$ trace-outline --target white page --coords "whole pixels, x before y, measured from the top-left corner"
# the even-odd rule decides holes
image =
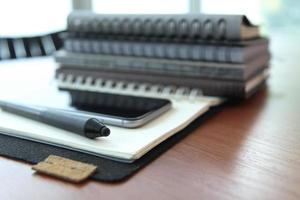
[[[94,139],[89,139],[79,135],[50,126],[22,117],[2,111],[0,113],[0,130],[7,133],[20,137],[30,138],[36,140],[40,140],[49,143],[53,143],[60,146],[64,146],[91,152],[95,154],[103,155],[132,160],[140,157],[159,143],[188,125],[192,121],[208,109],[209,104],[206,102],[198,102],[178,101],[173,103],[173,108],[166,113],[142,127],[134,129],[130,129],[108,126],[111,130],[111,136]]]

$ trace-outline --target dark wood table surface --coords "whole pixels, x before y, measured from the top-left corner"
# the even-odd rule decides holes
[[[102,183],[91,181],[78,186],[36,174],[31,170],[31,166],[25,163],[5,158],[0,156],[0,199],[74,199],[208,199],[300,199],[300,67],[298,61],[300,57],[299,40],[296,33],[280,31],[280,34],[272,34],[272,40],[271,49],[273,54],[271,75],[266,88],[248,100],[236,105],[229,105],[200,125],[198,129],[181,141],[158,158],[126,181],[119,183]]]

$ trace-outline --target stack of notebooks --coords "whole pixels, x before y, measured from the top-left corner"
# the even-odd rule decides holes
[[[22,117],[0,111],[0,153],[33,162],[38,162],[43,157],[50,154],[60,155],[98,165],[98,170],[92,177],[98,180],[114,181],[123,179],[147,164],[173,145],[199,124],[200,116],[212,110],[227,98],[247,98],[263,86],[268,76],[268,70],[269,62],[268,39],[261,37],[257,26],[252,25],[245,16],[233,15],[104,15],[87,12],[74,12],[68,16],[68,31],[63,34],[63,48],[55,54],[55,58],[59,65],[55,72],[56,82],[59,89],[66,91],[70,96],[71,105],[78,104],[97,105],[100,94],[112,94],[162,98],[170,99],[173,108],[142,127],[132,129],[110,126],[111,133],[110,137],[98,138],[93,140]],[[30,77],[30,81],[22,81],[24,88],[32,88],[25,83],[38,82],[43,91],[34,93],[39,97],[36,101],[28,102],[34,104],[44,103],[47,107],[55,106],[53,98],[57,93],[56,88],[51,88],[48,84],[53,76],[49,72],[53,68],[45,69],[46,65],[41,69],[39,62],[34,65],[30,62],[26,69],[22,64],[18,70],[20,76],[25,79],[29,69],[40,75],[44,74],[42,83],[38,76]],[[1,71],[0,86],[6,87],[5,77],[9,77],[5,71]],[[58,107],[66,109],[64,101],[56,101],[60,103]],[[18,99],[33,100],[32,95],[30,98],[24,97]],[[22,138],[17,140],[11,138]]]
[[[132,161],[140,158],[147,152],[160,143],[184,128],[194,120],[212,107],[219,104],[224,98],[245,98],[250,96],[262,86],[268,76],[268,70],[270,55],[268,49],[268,39],[260,36],[258,27],[251,24],[245,16],[238,15],[106,15],[86,12],[72,12],[68,18],[68,30],[63,36],[63,49],[56,53],[55,58],[59,65],[56,71],[57,82],[59,89],[69,91],[73,105],[79,107],[83,105],[97,106],[97,102],[101,100],[99,93],[107,93],[165,98],[172,100],[172,109],[147,125],[140,128],[127,130],[123,128],[112,127],[112,136],[105,140],[100,145],[96,147],[95,152],[101,152],[108,156]]]
[[[252,25],[246,17],[241,15],[113,15],[106,15],[87,12],[73,12],[68,19],[68,32],[62,36],[64,49],[56,53],[56,61],[61,64],[56,74],[59,79],[59,88],[66,90],[87,90],[86,80],[91,81],[89,90],[96,90],[95,84],[105,85],[109,83],[126,88],[128,84],[133,83],[137,89],[142,83],[151,87],[155,85],[160,88],[167,86],[172,87],[174,92],[181,88],[185,94],[196,88],[203,95],[234,98],[245,98],[250,96],[263,84],[267,76],[270,56],[268,49],[268,39],[260,36],[259,27]],[[84,83],[86,87],[80,87],[79,82]]]

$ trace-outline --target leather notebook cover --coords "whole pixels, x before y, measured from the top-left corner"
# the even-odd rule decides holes
[[[105,181],[110,182],[123,180],[133,175],[133,174],[152,161],[179,141],[194,130],[206,119],[214,113],[221,109],[221,105],[210,109],[209,111],[194,121],[187,127],[183,130],[172,136],[151,150],[141,158],[132,163],[125,163],[112,160],[95,156],[88,154],[70,150],[63,148],[41,143],[23,139],[5,135],[0,134],[0,155],[6,156],[27,162],[35,164],[45,159],[50,155],[55,155],[60,156],[71,159],[92,164],[97,166],[96,172],[92,175],[92,179],[99,181]]]

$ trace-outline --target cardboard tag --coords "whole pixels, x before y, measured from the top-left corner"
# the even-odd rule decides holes
[[[82,162],[76,161],[62,157],[53,155],[51,155],[45,160],[40,162],[32,167],[33,170],[35,170],[40,173],[46,174],[50,176],[52,176],[65,180],[78,183],[86,179],[95,172],[97,166],[95,166],[91,164],[87,164]]]

